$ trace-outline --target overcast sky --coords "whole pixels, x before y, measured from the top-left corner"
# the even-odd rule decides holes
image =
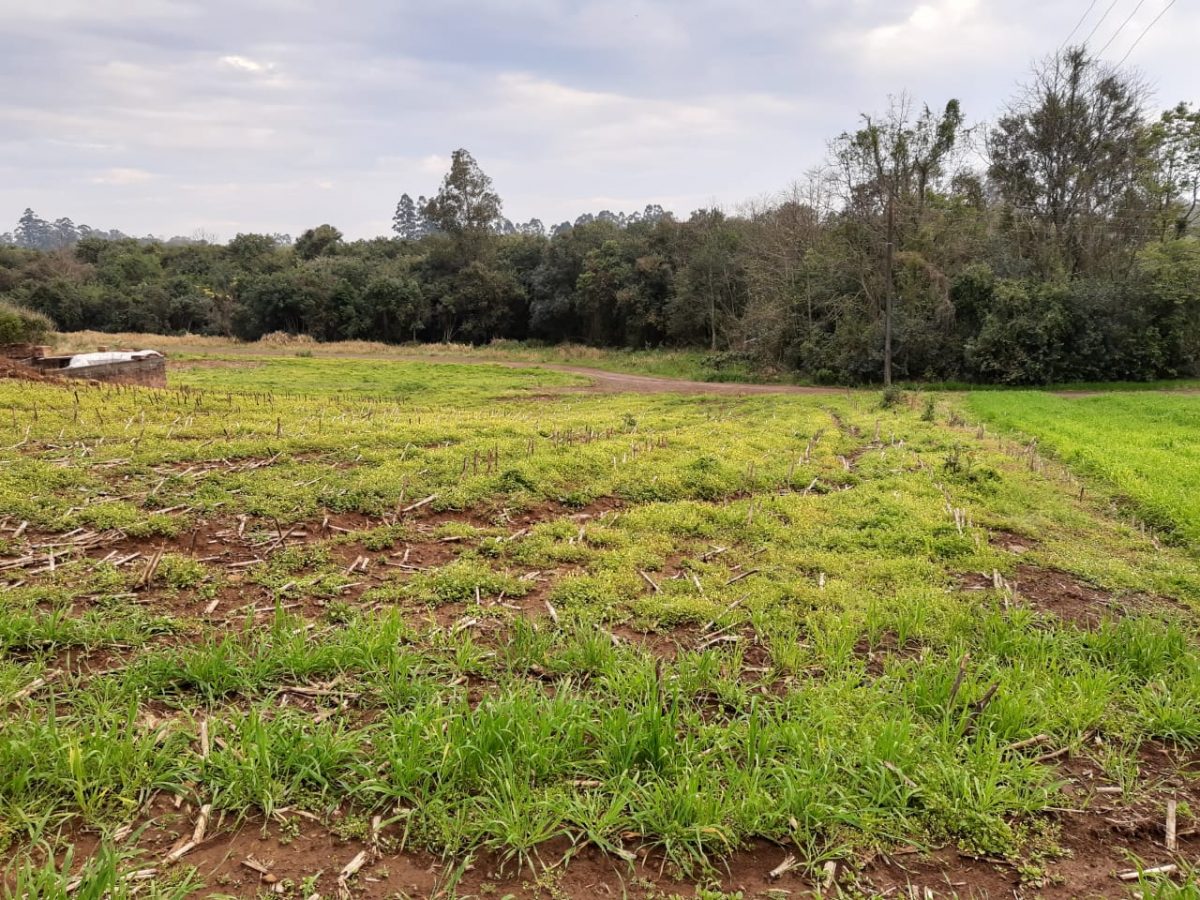
[[[240,231],[292,232],[330,221],[353,238],[384,234],[399,194],[433,194],[454,148],[467,147],[493,179],[512,220],[540,217],[549,224],[604,208],[632,211],[653,202],[681,214],[715,202],[727,207],[783,188],[823,158],[826,141],[903,89],[933,106],[958,96],[970,121],[992,119],[1037,57],[1055,49],[1089,8],[1089,0],[367,0],[0,0],[0,231],[11,229],[23,209],[134,234],[191,235],[201,230],[225,239]],[[1195,40],[1200,33],[1200,4],[1187,0],[1171,7],[1129,57],[1154,89],[1160,105],[1198,99]],[[1169,0],[1123,0],[1098,0],[1077,32],[1099,50],[1132,15],[1103,55],[1115,63]]]

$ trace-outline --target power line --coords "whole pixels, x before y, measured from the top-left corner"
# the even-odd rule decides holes
[[[1170,0],[1163,9],[1149,24],[1137,38],[1126,53],[1117,64],[1119,68],[1125,61],[1145,36],[1153,27],[1166,13],[1174,4],[1177,0]]]
[[[1119,1],[1120,0],[1113,0],[1113,1],[1095,25],[1092,30],[1082,42],[1085,47],[1096,32],[1106,19],[1109,14]]]
[[[1127,18],[1122,23],[1102,48],[1098,51],[1097,56],[1102,56],[1106,50],[1116,39],[1137,13],[1140,8],[1144,5],[1145,0],[1139,0],[1139,1]]]
[[[1083,22],[1091,12],[1099,0],[1093,0],[1067,36],[1059,46],[1059,51],[1067,44]]]

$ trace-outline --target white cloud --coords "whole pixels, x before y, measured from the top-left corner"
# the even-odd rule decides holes
[[[13,4],[4,10],[7,21],[41,21],[48,20],[72,23],[87,21],[110,22],[117,11],[93,0],[40,0],[40,2]],[[196,13],[195,5],[184,0],[122,0],[119,11],[120,15],[145,19],[185,19],[194,17]]]
[[[985,4],[979,0],[926,0],[910,7],[908,14],[899,20],[843,33],[840,42],[851,50],[861,62],[874,68],[914,72],[936,68],[950,63],[989,60],[1001,57],[1023,61],[1030,36],[1018,28],[1023,16],[1002,13],[997,4]],[[907,4],[894,4],[883,8],[887,10],[904,9]]]
[[[800,106],[766,95],[713,95],[678,101],[576,88],[527,73],[506,73],[497,77],[494,91],[495,101],[484,116],[498,127],[535,136],[574,159],[605,159],[614,163],[646,158],[669,147],[690,154],[701,153],[705,147],[733,137],[751,127],[760,127],[796,113]]]
[[[243,230],[299,231],[329,221],[355,237],[385,232],[397,196],[434,193],[455,148],[468,147],[494,181],[510,218],[561,221],[598,208],[633,210],[655,201],[683,215],[715,200],[726,205],[779,190],[823,158],[826,141],[901,91],[933,104],[957,95],[974,121],[993,114],[1029,71],[1029,61],[1058,45],[1083,11],[1077,0],[599,0],[360,0],[353,15],[314,0],[42,0],[13,6],[0,33],[0,83],[22,85],[0,98],[0,231],[26,207],[132,233],[190,233],[199,225],[230,235]],[[1157,86],[1164,105],[1193,95],[1192,40],[1200,22],[1178,2],[1130,57]],[[1160,3],[1147,3],[1107,55],[1123,53]],[[1120,21],[1114,11],[1100,37]]]
[[[57,138],[47,138],[47,143],[79,151],[96,152],[106,152],[118,149],[119,145]]]
[[[158,176],[146,170],[135,168],[111,168],[91,179],[92,183],[107,185],[123,186],[143,183],[152,180]]]
[[[226,55],[219,58],[219,63],[227,67],[246,72],[257,74],[269,73],[274,67],[272,64],[259,62],[244,56],[236,55]]]
[[[585,3],[574,15],[571,29],[567,32],[587,44],[611,48],[627,48],[633,45],[653,48],[656,52],[685,50],[690,44],[689,29],[677,11],[669,9],[669,4],[647,2],[643,0],[619,3],[608,0]]]
[[[419,160],[417,167],[419,172],[430,175],[441,176],[449,170],[450,164],[450,157],[436,154],[429,154]]]

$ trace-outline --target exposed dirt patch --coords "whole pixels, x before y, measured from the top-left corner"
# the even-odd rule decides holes
[[[526,526],[565,517],[582,520],[600,517],[608,513],[613,513],[623,508],[625,504],[621,499],[613,497],[600,497],[583,506],[569,506],[557,501],[542,501],[512,515],[510,520],[515,524]]]
[[[1135,860],[1145,867],[1188,863],[1200,849],[1200,831],[1193,820],[1179,813],[1176,852],[1165,849],[1166,801],[1176,799],[1180,809],[1200,809],[1200,758],[1159,744],[1145,745],[1138,754],[1139,783],[1133,795],[1125,796],[1096,760],[1086,755],[1065,759],[1060,766],[1065,783],[1063,807],[1045,814],[1059,829],[1056,841],[1065,855],[1045,861],[1042,876],[1022,883],[1019,871],[1004,861],[975,858],[948,846],[927,854],[910,851],[880,855],[863,870],[863,879],[882,894],[923,897],[927,888],[937,897],[988,898],[1033,897],[1055,899],[1129,897],[1137,884],[1121,881],[1117,875],[1135,870]]]
[[[618,498],[602,497],[582,506],[571,506],[555,500],[542,500],[522,508],[500,505],[490,506],[483,504],[462,510],[438,510],[431,501],[408,513],[402,512],[392,516],[371,516],[366,514],[348,513],[331,514],[326,517],[329,527],[336,532],[368,530],[390,524],[409,524],[430,530],[445,524],[464,524],[485,530],[501,527],[515,531],[563,518],[583,521],[622,509],[625,503]],[[315,526],[311,523],[300,527],[312,533]]]
[[[1124,609],[1138,598],[1117,598],[1110,592],[1090,584],[1074,575],[1060,570],[1025,564],[1017,566],[1016,574],[997,583],[995,577],[980,573],[969,573],[959,577],[962,590],[1011,590],[1013,604],[1027,606],[1065,622],[1087,629],[1096,628],[1103,620],[1119,617]]]
[[[91,532],[81,528],[63,535],[25,530],[13,560],[0,559],[0,565],[24,560],[26,564],[3,573],[20,581],[48,570],[47,554],[55,552],[58,567],[71,559],[85,558],[119,565],[131,584],[144,576],[156,559],[167,553],[195,558],[220,574],[221,583],[216,596],[200,596],[194,589],[170,590],[162,583],[160,571],[130,589],[138,602],[157,613],[168,613],[228,625],[249,615],[272,616],[277,609],[309,619],[323,619],[331,602],[356,603],[370,587],[443,567],[480,542],[478,536],[436,535],[442,526],[461,523],[507,540],[518,539],[538,524],[563,519],[583,528],[590,521],[615,512],[624,506],[619,499],[602,497],[580,508],[546,500],[522,509],[503,507],[487,510],[438,511],[429,504],[399,516],[378,517],[356,512],[322,514],[321,520],[284,524],[273,520],[246,516],[196,519],[176,535],[133,537],[121,531]],[[283,550],[320,544],[329,561],[317,567],[326,572],[341,572],[352,582],[334,595],[319,597],[310,590],[280,586],[278,592],[254,582],[255,573]],[[499,605],[532,619],[549,615],[545,605],[556,572],[526,572],[533,588],[526,597],[484,598],[486,605]],[[436,621],[452,628],[462,616],[462,609],[438,611]],[[398,526],[393,540],[382,534],[365,534],[390,525]],[[295,574],[298,581],[317,570],[308,568]],[[80,610],[91,606],[89,597],[80,596]]]
[[[63,383],[63,379],[44,374],[36,369],[8,359],[0,358],[0,379],[14,379],[46,383]]]
[[[691,648],[703,649],[703,641],[699,639],[699,628],[682,628],[663,631],[638,629],[625,624],[618,624],[611,627],[610,631],[616,638],[665,661],[674,661],[681,650]]]
[[[1116,873],[1133,869],[1132,858],[1149,867],[1195,859],[1200,842],[1194,819],[1178,819],[1177,852],[1167,851],[1165,844],[1166,803],[1173,798],[1184,808],[1200,809],[1200,757],[1158,743],[1142,745],[1137,755],[1139,775],[1136,791],[1131,797],[1124,796],[1096,759],[1082,755],[1064,761],[1060,767],[1067,781],[1063,792],[1069,799],[1065,807],[1084,810],[1057,812],[1062,830],[1061,844],[1073,855],[1050,866],[1049,872],[1064,879],[1062,889],[1048,897],[1112,896]]]
[[[200,519],[173,535],[130,536],[119,530],[101,533],[77,551],[95,561],[111,562],[131,570],[140,570],[159,552],[190,556],[207,563],[221,565],[256,558],[256,547],[251,539],[248,526],[239,527],[240,523]],[[56,535],[38,533],[33,540],[39,542],[53,542]]]
[[[798,866],[773,879],[770,873],[790,855],[788,848],[758,840],[728,857],[707,879],[677,879],[656,850],[640,846],[638,835],[629,835],[624,846],[633,855],[628,862],[589,846],[574,848],[561,837],[539,846],[524,863],[481,852],[470,859],[442,858],[402,844],[403,820],[374,832],[368,818],[336,812],[325,818],[303,810],[283,810],[270,821],[257,816],[241,822],[216,814],[211,819],[205,839],[182,858],[182,865],[195,866],[206,887],[193,896],[208,896],[213,890],[236,897],[255,897],[279,884],[298,886],[305,879],[314,879],[308,887],[327,896],[339,896],[338,872],[363,853],[361,868],[348,882],[349,896],[373,900],[397,896],[437,897],[458,875],[459,894],[549,898],[638,897],[675,893],[691,898],[700,884],[754,896],[818,897],[818,883]],[[1128,897],[1133,886],[1116,877],[1135,868],[1134,859],[1146,866],[1184,864],[1200,850],[1200,832],[1189,810],[1200,809],[1200,757],[1157,744],[1144,746],[1137,755],[1140,770],[1136,791],[1126,797],[1106,775],[1097,761],[1086,755],[1063,759],[1064,806],[1044,814],[1055,824],[1062,855],[1045,860],[1042,871],[1021,873],[1010,861],[977,857],[948,845],[925,852],[911,846],[870,854],[863,860],[841,860],[818,880],[829,879],[824,896],[833,885],[897,897],[1054,898]],[[170,795],[158,795],[141,821],[135,839],[148,864],[158,863],[191,834],[198,812],[195,801],[181,803]],[[1173,853],[1164,846],[1165,805],[1170,798],[1179,804],[1177,848]],[[92,835],[76,834],[70,840],[85,857],[97,844]],[[144,727],[156,727],[163,719],[150,716]]]
[[[210,610],[208,604],[194,604],[190,613],[199,618],[208,618],[232,629],[240,627],[247,617],[270,617],[279,612],[309,620],[323,618],[329,605],[335,601],[350,602],[355,598],[348,590],[331,597],[315,596],[310,593],[293,593],[283,590],[277,595],[267,588],[256,584],[239,582],[223,590],[217,600],[217,605]]]
[[[852,470],[866,453],[882,449],[884,445],[879,442],[872,442],[855,448],[847,455],[842,458],[844,468],[848,471]]]
[[[832,409],[825,408],[825,410],[841,433],[849,437],[858,437],[860,433],[856,425],[847,423],[839,413]]]
[[[629,843],[631,859],[627,861],[589,846],[575,847],[561,837],[541,845],[524,861],[479,852],[470,859],[440,857],[417,849],[399,849],[403,823],[385,827],[373,836],[369,822],[335,814],[328,825],[301,811],[284,811],[271,822],[255,817],[239,823],[214,814],[203,843],[186,853],[177,865],[193,866],[207,886],[191,896],[208,897],[214,891],[233,897],[261,897],[283,885],[287,896],[296,896],[301,884],[325,897],[347,896],[363,900],[403,897],[480,896],[535,898],[660,897],[670,893],[693,898],[697,885],[694,880],[674,878],[661,856],[637,847],[635,837]],[[728,891],[743,891],[749,898],[771,889],[805,897],[809,882],[795,869],[774,880],[768,875],[788,853],[768,842],[757,842],[737,853],[701,882]],[[160,861],[191,834],[198,811],[192,802],[177,806],[169,797],[157,798],[137,842],[149,865]],[[73,840],[77,851],[90,852],[97,843],[92,835],[77,835]],[[357,858],[357,873],[340,885],[339,873]]]
[[[926,853],[905,849],[889,854],[881,853],[863,869],[860,878],[863,885],[884,896],[920,898],[938,897],[975,898],[994,900],[1022,895],[1015,893],[1020,880],[1011,868],[961,854],[956,849],[947,847]]]
[[[337,559],[345,558],[348,565],[358,555],[380,554],[355,540],[356,534],[395,524],[412,528],[414,537],[397,536],[391,549],[412,547],[413,565],[425,566],[439,565],[453,558],[461,547],[473,543],[471,538],[455,541],[432,537],[432,532],[446,524],[465,524],[484,531],[504,529],[512,539],[541,523],[565,519],[581,523],[618,511],[625,505],[618,498],[604,497],[578,508],[555,501],[541,501],[523,509],[503,507],[462,510],[434,510],[431,503],[409,512],[390,516],[377,516],[356,512],[325,513],[317,520],[287,524],[267,518],[245,516],[197,518],[173,535],[130,536],[119,530],[96,532],[80,529],[63,534],[32,529],[23,530],[23,542],[0,560],[0,574],[15,579],[36,573],[48,565],[47,554],[54,549],[58,566],[70,558],[84,556],[139,569],[159,551],[187,555],[215,566],[241,569],[256,561],[264,561],[283,548],[325,542]],[[24,558],[29,557],[27,566],[11,565]],[[147,515],[164,511],[148,510]]]
[[[57,691],[62,683],[78,678],[84,680],[120,672],[135,658],[134,650],[127,648],[90,648],[70,647],[53,654],[38,677],[17,688],[14,695],[0,696],[0,717],[28,698],[43,697],[46,691]],[[41,653],[25,649],[9,648],[6,652],[7,658],[14,662],[23,662],[40,657]],[[168,645],[166,641],[155,641],[160,646]],[[67,705],[60,699],[59,704]]]
[[[1028,565],[1019,565],[1014,579],[1010,579],[1017,601],[1081,627],[1093,628],[1103,620],[1119,614],[1120,610],[1112,595],[1065,572]]]
[[[73,546],[63,535],[35,530],[25,531],[25,544],[11,553],[40,556],[35,565],[42,566],[48,549],[64,548],[59,563],[69,554],[116,560],[139,554],[121,564],[138,569],[159,550],[185,555],[222,567],[266,558],[280,549],[348,536],[393,524],[412,526],[417,536],[411,541],[399,536],[393,546],[404,548],[411,545],[419,565],[436,565],[455,556],[454,542],[433,538],[430,533],[444,524],[465,524],[484,530],[505,527],[513,535],[538,524],[564,518],[582,523],[622,508],[623,502],[615,498],[600,498],[584,506],[575,508],[555,501],[543,501],[522,510],[433,510],[431,504],[399,517],[386,517],[354,512],[326,513],[318,520],[286,524],[270,519],[250,517],[199,518],[174,535],[130,536],[118,530],[86,533],[87,541]],[[349,556],[351,562],[356,547],[361,555],[373,553],[352,540],[328,545],[339,556]]]
[[[467,541],[452,541],[434,540],[432,541],[404,541],[401,546],[383,559],[382,565],[400,572],[416,572],[443,566],[456,559]],[[350,545],[352,550],[358,549],[355,545]]]
[[[1041,542],[1036,539],[1003,530],[993,530],[989,532],[988,543],[992,546],[1014,554],[1023,554],[1037,548]]]

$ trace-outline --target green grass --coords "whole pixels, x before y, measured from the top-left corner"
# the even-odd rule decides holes
[[[549,846],[593,845],[621,859],[645,849],[669,871],[707,885],[733,851],[765,838],[795,855],[802,875],[898,846],[952,846],[1025,864],[1054,853],[1058,839],[1045,811],[1069,805],[1055,760],[1037,758],[1055,747],[1127,761],[1146,743],[1200,746],[1200,653],[1194,641],[1194,610],[1200,607],[1200,559],[1182,548],[1161,548],[1049,468],[1032,469],[1008,442],[963,426],[945,405],[880,407],[878,394],[737,397],[554,394],[570,377],[509,368],[279,357],[249,368],[203,365],[181,371],[189,391],[0,382],[0,561],[30,560],[0,574],[0,846],[13,896],[59,896],[64,854],[82,833],[110,836],[119,825],[146,823],[155,796],[179,795],[235,822],[298,808],[343,831],[379,815],[392,824],[390,851],[427,850],[456,861],[487,850],[516,871],[541,870]],[[1056,570],[1111,593],[1115,607],[1089,628],[1061,619],[1004,586],[1024,565]],[[95,895],[123,890],[120,873],[143,864],[136,841],[93,862]],[[988,541],[994,531],[1024,535],[1030,549],[1019,556]],[[1086,410],[1041,394],[971,396],[969,403],[1033,399]],[[996,572],[1001,587],[966,591],[962,579]],[[1182,421],[1144,426],[1183,441]],[[1010,745],[1042,735],[1036,748],[1015,752]],[[211,751],[200,754],[200,722],[206,723]],[[1153,788],[1129,775],[1131,797]],[[164,898],[182,881],[155,880]]]
[[[775,383],[811,384],[811,380],[798,373],[759,367],[734,353],[715,353],[695,348],[661,348],[650,350],[593,347],[579,344],[545,345],[535,341],[498,340],[486,345],[454,344],[386,344],[368,341],[318,343],[306,337],[280,341],[243,342],[230,338],[163,334],[82,332],[56,333],[52,339],[59,353],[94,351],[97,346],[158,348],[175,360],[194,363],[210,359],[225,360],[283,358],[416,362],[441,360],[479,366],[489,363],[577,366],[611,372],[706,382]],[[1041,386],[1038,391],[1151,391],[1194,390],[1200,388],[1200,379],[1170,379],[1140,382],[1081,382]],[[957,392],[1029,390],[1025,388],[956,381],[913,382],[899,384],[904,390]],[[386,388],[389,378],[379,371],[366,375],[367,385],[354,386],[355,378],[347,378],[347,389],[372,391],[369,381]],[[330,388],[302,374],[306,389],[326,391]],[[223,384],[226,380],[218,376],[206,379],[205,384]],[[287,383],[277,389],[296,389]]]
[[[248,391],[278,394],[358,394],[426,406],[470,404],[545,390],[587,386],[585,377],[543,369],[518,369],[500,366],[375,361],[316,358],[206,356],[195,360],[185,360],[171,370],[171,384],[199,389]]]
[[[74,853],[69,849],[61,863],[51,858],[39,864],[28,860],[12,871],[10,884],[3,887],[5,898],[38,898],[42,900],[129,900],[136,897],[152,900],[181,900],[202,886],[201,880],[186,872],[147,883],[144,879],[132,877],[138,870],[129,867],[130,854],[119,851],[107,844],[101,844],[92,856],[77,867]]]
[[[133,333],[106,334],[95,331],[57,334],[54,339],[59,353],[92,351],[97,346],[150,347],[162,350],[174,359],[298,357],[305,359],[365,359],[403,361],[438,360],[483,365],[489,362],[544,364],[587,367],[612,372],[715,382],[730,381],[754,382],[784,380],[779,374],[757,371],[747,360],[695,349],[634,350],[618,348],[599,348],[576,344],[545,345],[535,342],[497,341],[481,346],[466,344],[415,344],[391,345],[366,341],[319,343],[310,340],[242,342],[231,339],[190,335],[172,336]],[[385,377],[378,372],[373,377]]]
[[[906,382],[899,385],[906,390],[938,392],[996,392],[1027,393],[1032,391],[1062,393],[1123,392],[1149,392],[1194,391],[1200,389],[1200,379],[1190,378],[1144,381],[1080,382],[1071,382],[1035,387],[977,383],[958,381],[934,382]]]
[[[599,348],[576,344],[542,345],[536,342],[494,341],[484,346],[428,344],[402,347],[400,351],[419,356],[466,356],[480,361],[499,360],[580,366],[613,372],[712,382],[758,382],[778,379],[755,370],[749,362],[697,349],[671,349],[637,350],[622,348]]]
[[[1193,547],[1200,546],[1200,419],[1197,399],[1190,396],[1119,394],[1089,397],[1062,398],[1039,393],[974,394],[966,399],[967,408],[976,416],[992,424],[1037,439],[1040,447],[1053,453],[1073,468],[1102,480],[1136,508],[1140,516],[1158,528],[1167,529]]]

